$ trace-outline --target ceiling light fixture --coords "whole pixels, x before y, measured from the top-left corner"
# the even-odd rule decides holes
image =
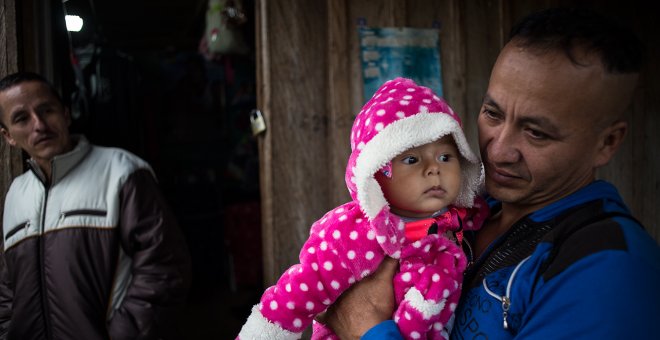
[[[66,15],[65,18],[67,30],[73,32],[78,32],[82,29],[83,25],[83,20],[80,16],[74,15]]]

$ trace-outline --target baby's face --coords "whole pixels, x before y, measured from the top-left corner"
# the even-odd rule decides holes
[[[400,216],[411,217],[426,217],[454,202],[459,193],[461,186],[461,178],[460,155],[450,134],[439,140],[418,147],[412,148],[395,157],[392,161],[392,177],[388,178],[380,172],[376,173],[376,177],[391,208],[392,212]]]

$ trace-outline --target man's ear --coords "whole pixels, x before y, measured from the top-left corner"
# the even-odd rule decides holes
[[[594,166],[599,167],[606,165],[614,155],[623,141],[627,131],[627,123],[624,121],[616,121],[602,131],[599,138],[597,153]]]
[[[15,140],[12,138],[8,131],[5,127],[0,126],[0,134],[1,132],[3,136],[7,143],[12,146],[15,146],[16,144]]]

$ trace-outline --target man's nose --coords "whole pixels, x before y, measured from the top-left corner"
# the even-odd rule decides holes
[[[31,118],[33,122],[33,129],[36,131],[44,131],[47,129],[47,125],[44,119],[40,114],[36,112],[32,112],[31,114]]]
[[[516,133],[513,128],[507,127],[503,127],[495,131],[487,149],[489,161],[495,163],[514,163],[520,160],[519,143],[519,137]]]

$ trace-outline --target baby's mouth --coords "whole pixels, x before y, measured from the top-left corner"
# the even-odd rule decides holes
[[[446,191],[440,186],[434,186],[425,191],[425,193],[443,193]]]

